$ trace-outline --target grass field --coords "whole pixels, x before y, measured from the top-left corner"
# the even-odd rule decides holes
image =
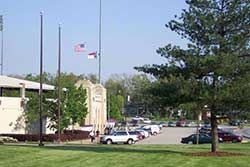
[[[187,153],[204,152],[210,152],[210,145],[111,145],[76,145],[54,146],[47,146],[40,148],[38,146],[0,145],[0,167],[126,167],[200,167],[250,167],[250,143],[244,143],[240,144],[220,144],[220,151],[246,154],[244,156],[226,157],[200,157],[188,156]]]

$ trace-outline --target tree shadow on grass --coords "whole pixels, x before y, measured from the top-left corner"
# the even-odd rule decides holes
[[[147,147],[141,147],[143,146],[137,147],[125,145],[59,145],[47,146],[39,147],[35,145],[11,145],[14,147],[34,148],[38,148],[46,150],[51,150],[70,151],[78,151],[87,152],[106,153],[146,153],[151,154],[155,153],[160,154],[178,154],[183,155],[187,153],[180,151],[176,151],[172,149],[166,148],[165,150],[164,148],[160,149]]]

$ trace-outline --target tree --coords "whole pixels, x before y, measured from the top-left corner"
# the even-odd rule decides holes
[[[167,59],[166,64],[158,65],[146,65],[142,67],[136,67],[137,70],[154,75],[160,81],[165,80],[168,84],[175,80],[179,81],[179,88],[174,90],[178,98],[176,104],[195,103],[200,107],[205,104],[209,107],[211,114],[212,140],[211,151],[215,153],[218,149],[217,116],[222,111],[226,113],[231,110],[247,111],[249,103],[249,83],[250,79],[249,75],[250,69],[249,55],[250,25],[250,0],[185,0],[189,8],[182,11],[181,15],[168,23],[166,27],[175,32],[188,41],[187,48],[184,49],[178,46],[169,44],[166,46],[158,49],[156,52]]]
[[[119,95],[123,96],[124,100],[124,105],[126,112],[126,114],[131,114],[135,113],[132,111],[138,110],[139,106],[140,107],[144,108],[144,112],[146,110],[151,110],[153,111],[154,106],[150,97],[148,97],[147,88],[150,86],[152,78],[148,77],[146,74],[132,75],[120,74],[122,75],[114,74],[116,75],[112,75],[110,79],[106,81],[105,86],[107,90],[108,94],[108,97],[112,95]],[[109,97],[108,99],[108,105],[109,103]],[[130,96],[129,101],[128,100],[128,96],[129,98]]]
[[[61,91],[61,115],[60,124],[61,130],[69,127],[69,125],[74,125],[77,123],[81,124],[83,120],[86,116],[87,112],[86,98],[87,98],[86,90],[81,86],[77,89],[74,84],[77,80],[78,76],[73,74],[61,73],[61,84],[63,89]],[[58,109],[57,102],[58,92],[58,88],[56,85],[56,89],[53,91],[45,92],[43,99],[43,118],[49,118],[50,122],[49,127],[52,129],[58,129]],[[28,94],[29,100],[27,104],[27,108],[28,112],[26,112],[26,117],[28,122],[32,122],[38,120],[38,105],[39,107],[38,93],[32,92]],[[58,81],[56,77],[51,79],[51,82],[58,86],[57,80]],[[38,78],[35,76],[31,76],[29,74],[27,78]],[[49,74],[45,76],[45,81],[47,76],[53,76]]]
[[[109,98],[109,104],[110,102],[109,106],[108,110],[109,110],[108,112],[110,116],[110,118],[116,119],[117,120],[121,120],[122,118],[122,114],[121,116],[122,110],[122,109],[124,106],[124,100],[123,96],[119,95],[111,95]]]

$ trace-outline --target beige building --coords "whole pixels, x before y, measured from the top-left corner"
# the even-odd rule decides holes
[[[40,87],[40,83],[4,76],[0,76],[0,87],[6,89],[15,89],[20,90],[20,97],[0,97],[0,133],[18,133],[22,134],[29,133],[37,133],[38,128],[35,124],[32,128],[28,130],[24,119],[25,105],[26,101],[28,100],[25,96],[25,91],[28,90],[39,91]],[[86,125],[91,126],[94,131],[98,130],[103,133],[107,119],[106,100],[106,89],[102,85],[98,84],[93,84],[87,80],[83,80],[76,83],[76,87],[82,85],[87,91],[87,102],[88,114],[83,122],[83,126]],[[46,128],[48,124],[48,120],[43,120],[43,133],[55,133],[48,128]],[[54,90],[54,86],[45,84],[43,84],[43,90]],[[83,128],[82,126],[78,128]]]
[[[39,91],[40,87],[40,83],[24,80],[0,75],[0,88],[5,89],[11,89],[20,90],[20,96],[18,97],[0,97],[0,133],[17,133],[22,134],[29,133],[24,119],[25,105],[26,101],[28,100],[25,96],[25,92],[26,90]],[[45,84],[43,84],[43,90],[54,90],[54,86]],[[46,133],[51,133],[51,131],[46,127],[48,126],[44,125],[43,132]],[[45,120],[44,123],[46,122]]]
[[[88,114],[87,114],[83,124],[85,124],[82,126],[87,126],[92,125],[94,131],[99,130],[102,134],[104,131],[104,129],[107,121],[107,117],[106,98],[106,89],[100,84],[94,84],[92,83],[88,80],[81,80],[76,83],[77,88],[78,87],[81,85],[86,89],[87,93],[87,102]]]

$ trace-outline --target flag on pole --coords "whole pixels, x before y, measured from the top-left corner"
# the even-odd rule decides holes
[[[97,57],[97,52],[92,52],[88,54],[88,59],[93,59]]]
[[[0,15],[0,31],[3,31],[3,17],[4,16]]]
[[[85,46],[85,44],[78,44],[74,46],[74,51],[77,52],[82,52],[86,51]]]

